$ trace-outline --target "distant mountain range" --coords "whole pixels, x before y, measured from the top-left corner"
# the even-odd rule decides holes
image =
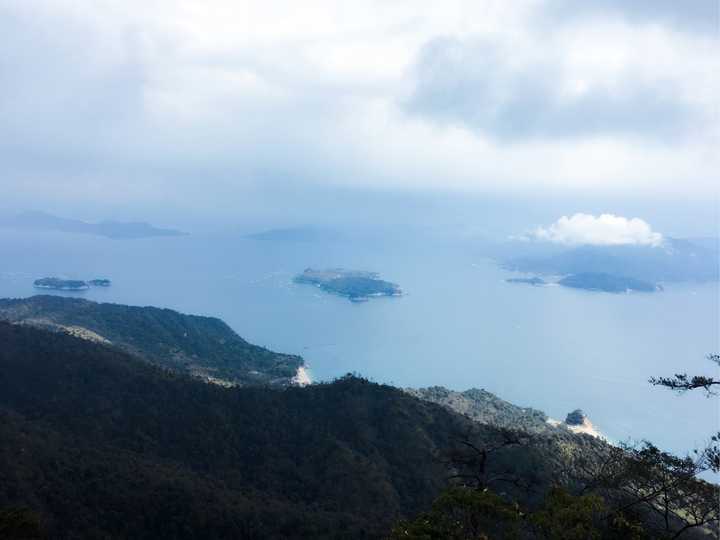
[[[330,229],[308,226],[272,229],[246,235],[245,237],[254,240],[293,243],[332,242],[343,240],[342,234]]]
[[[28,211],[9,218],[0,219],[0,227],[5,227],[21,229],[53,231],[96,235],[114,239],[135,239],[151,237],[159,237],[184,236],[188,233],[172,229],[159,228],[145,222],[131,222],[105,221],[94,223],[85,222],[80,220],[63,218],[42,212]]]
[[[509,270],[549,275],[604,274],[645,281],[649,283],[694,281],[699,282],[718,281],[720,272],[719,264],[718,240],[709,238],[701,239],[678,239],[666,238],[664,244],[658,247],[644,246],[581,246],[557,252],[557,247],[552,247],[553,252],[546,255],[540,254],[506,258],[502,265]]]

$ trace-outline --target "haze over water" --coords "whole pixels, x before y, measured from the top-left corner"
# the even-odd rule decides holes
[[[221,317],[246,340],[278,351],[303,355],[316,382],[354,371],[377,381],[404,387],[442,385],[458,390],[474,387],[486,389],[515,404],[539,408],[558,420],[574,408],[583,408],[596,426],[613,440],[648,439],[668,450],[682,453],[702,443],[719,418],[714,402],[699,394],[679,396],[647,384],[649,376],[711,371],[705,356],[718,348],[718,284],[671,284],[658,294],[604,294],[555,287],[534,287],[504,283],[509,275],[471,242],[447,243],[411,237],[385,241],[358,237],[348,241],[301,243],[251,240],[238,234],[195,235],[186,237],[117,241],[88,236],[1,230],[0,297],[24,297],[40,293],[31,284],[38,277],[51,276],[85,279],[109,277],[113,287],[65,294],[105,302],[166,307],[189,313]],[[384,279],[399,283],[407,295],[401,298],[380,298],[358,305],[310,286],[292,284],[293,276],[308,266],[349,268],[378,271]]]

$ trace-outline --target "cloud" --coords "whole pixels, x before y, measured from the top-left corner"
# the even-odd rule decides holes
[[[654,232],[648,223],[638,218],[629,219],[624,217],[611,214],[602,214],[598,216],[580,213],[576,213],[570,217],[563,216],[554,223],[546,227],[538,227],[530,236],[538,240],[568,245],[596,245],[601,246],[624,245],[640,245],[657,247],[663,243],[663,237],[660,233]]]
[[[519,39],[490,39],[484,36],[444,37],[431,40],[422,49],[413,70],[415,85],[406,105],[408,112],[442,123],[462,126],[495,138],[513,141],[525,139],[582,138],[607,135],[675,143],[699,132],[704,134],[713,127],[713,93],[705,91],[711,87],[719,91],[717,78],[713,75],[716,62],[712,56],[704,57],[713,47],[707,40],[688,40],[686,36],[661,31],[654,27],[639,29],[621,22],[596,21],[589,27],[562,27],[538,31],[532,28]]]
[[[376,191],[505,194],[664,197],[681,193],[691,200],[704,200],[716,191],[712,172],[720,165],[709,131],[718,92],[716,42],[663,24],[640,24],[609,9],[606,17],[578,16],[569,25],[561,18],[540,21],[536,15],[554,0],[451,0],[441,3],[425,0],[341,4],[327,0],[309,0],[299,11],[293,2],[158,0],[107,0],[90,4],[81,0],[10,0],[0,3],[0,28],[4,52],[0,57],[0,145],[2,205],[39,208],[75,203],[97,208],[98,203],[168,207],[210,213],[238,213],[232,202],[260,192],[292,194],[301,190],[348,189]]]
[[[583,17],[618,15],[631,22],[639,24],[647,24],[660,23],[682,31],[693,33],[701,32],[716,35],[718,27],[718,2],[714,0],[606,0],[599,2],[578,2],[574,0],[551,0],[542,7],[545,16],[559,17],[575,19]]]

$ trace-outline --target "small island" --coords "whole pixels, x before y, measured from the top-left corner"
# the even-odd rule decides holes
[[[601,273],[580,273],[566,276],[558,282],[560,285],[571,288],[614,293],[622,293],[634,291],[641,292],[653,292],[662,290],[661,286],[637,279],[633,278]]]
[[[92,286],[99,287],[108,287],[111,285],[111,281],[108,279],[103,279],[105,278],[101,279],[93,279],[88,281],[87,283]]]
[[[542,279],[538,277],[533,277],[531,278],[509,278],[505,280],[508,283],[512,283],[527,284],[535,286],[545,285],[548,283]]]
[[[320,270],[309,268],[294,278],[295,283],[315,285],[327,292],[347,297],[351,302],[366,302],[369,297],[390,296],[402,296],[402,291],[398,285],[379,278],[379,274],[372,272],[347,270],[338,268],[334,269]]]
[[[82,280],[69,280],[52,277],[46,277],[34,281],[34,287],[42,289],[70,291],[80,291],[89,289],[89,286],[87,282]]]

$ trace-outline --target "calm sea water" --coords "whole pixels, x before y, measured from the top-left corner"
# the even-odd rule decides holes
[[[415,237],[403,242],[352,241],[326,244],[263,242],[232,235],[199,236],[123,241],[55,233],[23,233],[0,230],[0,297],[26,297],[37,293],[32,286],[33,279],[50,275],[84,279],[107,277],[113,280],[113,287],[68,294],[98,301],[169,307],[183,312],[221,317],[248,341],[279,351],[300,354],[306,359],[315,380],[327,380],[351,371],[398,386],[441,385],[460,390],[472,387],[484,388],[516,404],[538,408],[561,420],[572,408],[583,408],[598,428],[614,440],[647,438],[672,451],[682,452],[702,443],[719,424],[717,402],[698,393],[681,396],[647,385],[648,377],[685,371],[703,373],[713,372],[705,354],[718,350],[719,307],[718,284],[669,285],[663,293],[618,295],[578,291],[555,287],[534,287],[504,283],[507,274],[468,245],[428,244]],[[357,305],[309,286],[292,284],[293,275],[308,266],[336,266],[379,271],[385,279],[398,282],[408,294],[401,298],[383,298]]]

